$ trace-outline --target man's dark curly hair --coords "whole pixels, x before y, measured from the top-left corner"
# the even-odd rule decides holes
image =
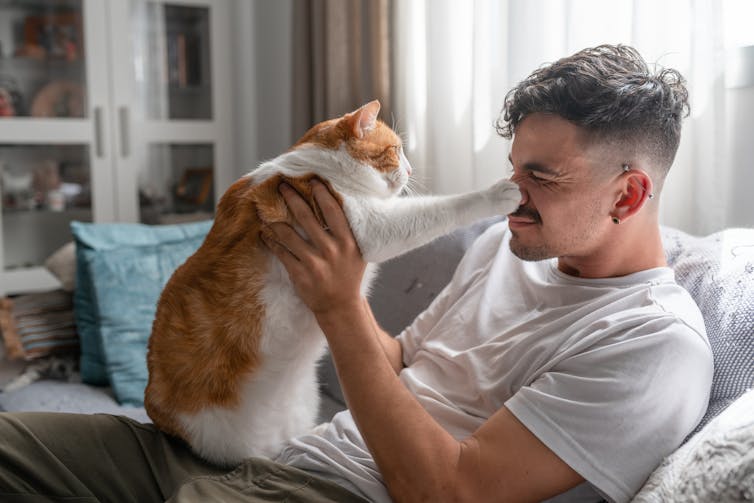
[[[508,140],[512,138],[518,126],[528,115],[538,112],[555,114],[586,130],[590,139],[618,144],[630,148],[633,152],[646,154],[662,178],[673,162],[680,140],[682,119],[689,114],[688,94],[683,76],[674,69],[663,69],[654,73],[634,48],[622,45],[601,45],[593,48],[588,48],[536,70],[507,94],[501,116],[496,123],[497,132]]]

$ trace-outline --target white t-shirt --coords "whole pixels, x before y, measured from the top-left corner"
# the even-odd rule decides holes
[[[657,268],[617,278],[582,279],[559,272],[556,260],[524,262],[509,251],[506,222],[488,228],[462,259],[451,282],[419,317],[399,337],[406,366],[399,375],[402,382],[433,417],[458,440],[470,435],[501,407],[505,406],[535,435],[588,482],[552,500],[557,501],[628,501],[664,456],[676,449],[705,413],[712,379],[712,356],[700,312],[688,293],[675,283],[672,269]],[[313,433],[292,439],[276,460],[321,474],[376,502],[390,502],[378,470],[349,412],[345,410]]]

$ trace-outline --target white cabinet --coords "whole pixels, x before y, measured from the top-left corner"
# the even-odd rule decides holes
[[[42,266],[45,258],[70,239],[69,221],[169,223],[210,217],[217,199],[234,178],[231,138],[230,15],[227,0],[0,0],[0,192],[2,196],[0,235],[0,294],[55,287],[55,281]]]

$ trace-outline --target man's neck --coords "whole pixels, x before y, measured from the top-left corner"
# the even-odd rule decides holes
[[[659,229],[656,223],[651,225],[637,221],[628,221],[622,229],[617,226],[605,239],[606,243],[587,256],[566,256],[558,258],[558,269],[562,272],[576,277],[593,278],[604,278],[624,276],[637,272],[667,265]]]

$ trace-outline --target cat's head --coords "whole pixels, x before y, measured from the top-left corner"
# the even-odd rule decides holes
[[[380,102],[375,100],[339,118],[325,121],[314,126],[292,147],[292,151],[305,151],[314,150],[328,154],[317,166],[317,170],[336,186],[341,185],[357,192],[382,197],[394,196],[401,192],[408,182],[411,172],[411,166],[404,154],[401,139],[391,128],[377,118],[380,108]]]

